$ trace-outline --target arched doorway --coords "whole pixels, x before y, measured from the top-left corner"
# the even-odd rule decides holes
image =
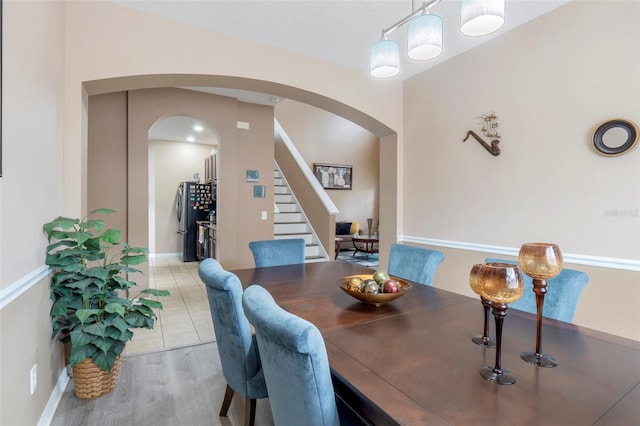
[[[177,213],[182,211],[182,206],[175,206],[182,201],[176,197],[176,190],[181,183],[190,181],[211,185],[209,177],[205,170],[206,159],[217,153],[219,138],[216,130],[208,123],[190,116],[182,115],[172,115],[160,119],[153,124],[148,133],[149,189],[149,250],[151,255],[174,255],[184,249],[179,241],[186,236],[179,234]]]

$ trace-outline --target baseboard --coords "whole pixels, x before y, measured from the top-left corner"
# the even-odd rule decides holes
[[[56,384],[50,396],[46,406],[36,426],[46,426],[50,425],[69,381],[69,376],[65,367],[61,371]]]
[[[180,258],[182,257],[182,253],[150,253],[149,256],[150,259],[157,258]]]

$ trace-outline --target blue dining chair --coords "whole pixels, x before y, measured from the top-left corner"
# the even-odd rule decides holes
[[[431,285],[438,266],[444,259],[444,254],[439,251],[421,247],[393,243],[391,247],[389,259],[388,271],[389,275],[426,285]]]
[[[209,303],[222,370],[227,383],[225,395],[219,415],[226,416],[233,396],[237,393],[246,398],[245,407],[245,426],[253,426],[255,418],[256,399],[268,397],[267,390],[255,336],[251,333],[251,328],[242,308],[242,287],[241,283],[236,275],[223,269],[219,262],[212,258],[207,258],[200,263],[198,271],[200,277],[206,286]]]
[[[581,293],[589,279],[588,275],[583,272],[571,269],[563,268],[561,272],[555,277],[548,280],[547,287],[547,291],[544,298],[543,310],[542,315],[546,317],[562,321],[571,323],[573,319]],[[536,314],[537,312],[535,293],[533,291],[533,279],[521,271],[523,279],[524,289],[521,298],[509,305],[509,307]],[[493,258],[486,258],[484,263],[495,262],[518,264],[518,261]]]
[[[279,426],[338,426],[340,422],[325,344],[322,336],[316,326],[307,321],[284,310],[277,305],[268,291],[259,285],[252,285],[245,290],[242,300],[244,311],[250,323],[254,326],[263,366],[274,423]]]
[[[300,237],[295,239],[282,239],[253,241],[248,244],[254,257],[255,267],[263,267],[287,265],[304,263],[305,259],[305,241]]]

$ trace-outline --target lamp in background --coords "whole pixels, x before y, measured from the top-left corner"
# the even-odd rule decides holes
[[[502,27],[504,23],[505,7],[505,0],[461,0],[461,32],[468,36],[481,36],[486,35],[495,31]]]
[[[415,60],[429,60],[437,57],[442,53],[443,45],[443,22],[441,17],[430,13],[430,9],[442,0],[433,0],[425,2],[419,7],[415,8],[415,0],[412,0],[412,12],[404,18],[387,28],[382,30],[382,38],[371,46],[370,53],[370,76],[378,78],[388,78],[396,76],[400,71],[400,60],[399,45],[395,41],[386,39],[388,35],[408,22],[407,41],[407,53],[409,58]],[[500,28],[504,23],[505,0],[461,0],[461,30],[463,34],[471,36],[479,36],[488,34]]]

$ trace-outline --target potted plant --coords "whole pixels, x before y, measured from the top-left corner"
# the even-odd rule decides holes
[[[116,211],[111,209],[96,209],[81,219],[59,217],[42,226],[49,242],[45,263],[55,269],[49,286],[53,303],[50,313],[54,339],[59,334],[61,342],[70,344],[69,363],[73,369],[76,395],[81,398],[93,398],[109,392],[115,387],[120,359],[126,343],[133,337],[133,328],[153,329],[156,316],[154,309],[163,309],[159,301],[146,298],[141,295],[162,296],[170,295],[167,290],[145,289],[130,298],[130,290],[137,284],[129,279],[129,274],[141,272],[133,266],[147,261],[147,248],[133,247],[120,241],[121,231],[117,229],[104,229],[105,224],[103,220],[91,218],[97,214],[110,214]],[[107,382],[103,385],[90,385],[94,389],[82,390],[81,375],[88,368],[92,383],[96,381],[94,376],[102,374]]]

